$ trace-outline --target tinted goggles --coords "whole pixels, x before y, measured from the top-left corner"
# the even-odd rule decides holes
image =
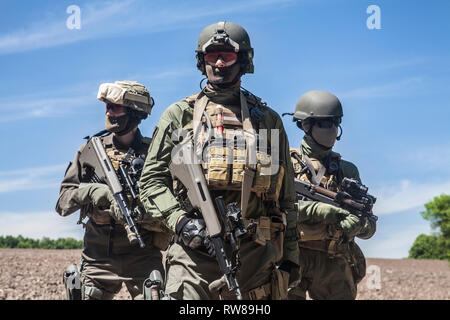
[[[341,119],[337,117],[333,118],[329,118],[319,119],[315,119],[314,124],[320,128],[330,128],[334,125],[336,127],[338,127],[340,125],[341,121]]]
[[[210,64],[211,65],[216,65],[217,62],[219,58],[220,58],[224,65],[225,66],[230,66],[234,64],[237,60],[238,56],[237,57],[237,53],[233,52],[225,51],[218,51],[216,52],[209,52],[205,54],[204,58],[206,63]]]

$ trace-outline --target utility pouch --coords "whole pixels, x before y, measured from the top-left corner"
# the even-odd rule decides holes
[[[252,236],[252,240],[258,244],[262,246],[266,246],[266,241],[271,241],[271,221],[270,217],[263,216],[256,219],[242,219],[245,226],[249,231]]]
[[[277,268],[275,268],[272,273],[271,282],[271,300],[287,300],[288,295],[289,277],[289,273],[284,271]]]
[[[310,224],[304,224],[302,223],[298,225],[298,229],[300,236],[300,242],[307,241],[322,240],[326,240],[330,238],[329,235],[328,225],[322,223]]]
[[[245,167],[246,153],[245,149],[240,148],[238,149],[233,150],[233,159],[232,174],[232,178],[231,183],[234,185],[241,186],[243,179]]]
[[[94,221],[97,225],[107,225],[111,223],[111,217],[109,213],[109,210],[102,210],[97,207],[93,206],[92,210],[88,213],[88,217]]]
[[[230,158],[232,155],[232,149],[224,146],[209,146],[209,160],[207,166],[206,180],[209,186],[214,187],[223,187],[228,185],[230,180],[231,170],[231,165]]]
[[[271,156],[264,152],[257,151],[257,159],[256,172],[252,188],[252,191],[258,193],[267,193],[270,187],[271,179]]]
[[[271,243],[275,246],[278,252],[278,256],[276,257],[276,261],[280,261],[282,259],[283,255],[284,238],[285,232],[285,226],[282,221],[281,223],[278,217],[272,217],[270,224],[270,239]]]
[[[355,283],[357,284],[365,277],[366,273],[366,261],[364,256],[360,248],[354,241],[351,241],[347,244],[349,244],[349,252],[351,260],[351,268]]]
[[[173,232],[167,227],[158,219],[154,218],[149,215],[145,215],[145,217],[139,225],[144,229],[152,232],[152,244],[157,248],[162,251],[166,250],[168,246],[173,235]]]
[[[269,200],[278,201],[284,176],[284,167],[280,165],[279,167],[278,174],[276,175],[271,176],[270,185],[270,187],[266,195],[266,199]]]

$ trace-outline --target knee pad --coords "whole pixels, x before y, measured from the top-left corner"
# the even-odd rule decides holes
[[[81,291],[80,272],[76,264],[71,264],[63,273],[63,281],[66,291],[66,299],[69,300],[81,300]]]

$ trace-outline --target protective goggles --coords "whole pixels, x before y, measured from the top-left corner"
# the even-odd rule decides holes
[[[337,117],[332,118],[316,119],[314,121],[314,125],[318,126],[320,128],[331,128],[334,124],[335,128],[339,126],[341,122],[341,118]]]
[[[204,55],[205,62],[209,64],[210,65],[215,65],[219,58],[221,59],[225,67],[233,65],[237,60],[238,56],[237,53],[233,52],[225,51],[218,51],[214,52],[209,52]]]
[[[118,104],[108,103],[110,102],[106,103],[106,110],[108,111],[112,109],[115,111],[117,111],[119,109],[124,109],[124,106]]]

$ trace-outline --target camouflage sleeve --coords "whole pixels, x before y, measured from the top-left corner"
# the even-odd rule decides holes
[[[283,252],[283,261],[290,261],[298,265],[299,254],[298,242],[298,230],[297,226],[298,222],[297,213],[294,206],[296,198],[294,183],[294,174],[293,167],[290,156],[289,142],[282,122],[279,116],[276,114],[276,124],[275,128],[279,129],[279,150],[280,164],[284,169],[284,175],[279,197],[279,201],[280,209],[286,212],[286,218],[287,222]]]
[[[350,213],[345,210],[332,205],[316,201],[303,200],[299,200],[296,204],[298,216],[299,223],[308,224],[315,224],[319,223],[328,224],[334,224],[340,222],[340,217],[344,217]]]
[[[58,199],[55,210],[62,216],[67,216],[82,208],[78,198],[78,188],[80,183],[81,175],[81,167],[79,161],[79,157],[85,145],[83,145],[77,152],[73,160],[69,165],[67,169],[63,180],[61,184],[60,191]]]
[[[169,168],[169,164],[171,160],[171,153],[175,145],[172,140],[172,136],[181,125],[180,120],[182,116],[182,111],[177,104],[173,104],[163,113],[154,132],[142,172],[141,176],[139,189],[141,200],[145,208],[153,217],[164,219],[170,229],[175,232],[175,226],[178,219],[184,212],[172,192],[173,186],[173,182]]]

